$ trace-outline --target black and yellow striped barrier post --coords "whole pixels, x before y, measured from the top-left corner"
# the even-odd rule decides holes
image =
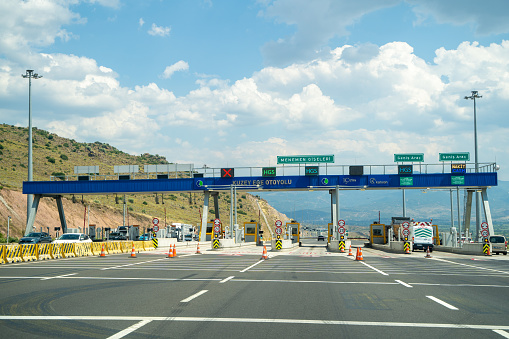
[[[152,240],[153,246],[156,250],[158,247],[158,240],[156,236],[157,235],[156,232],[153,232],[153,236]]]
[[[491,256],[491,245],[488,240],[488,238],[484,238],[483,251],[484,255],[487,256]]]
[[[277,235],[277,239],[275,243],[275,249],[277,250],[281,250],[283,246],[282,245],[282,240],[280,239],[280,235]]]

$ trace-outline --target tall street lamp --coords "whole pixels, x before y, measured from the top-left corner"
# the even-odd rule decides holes
[[[33,181],[33,172],[32,149],[32,128],[31,105],[31,79],[38,79],[43,77],[39,75],[32,70],[26,70],[26,74],[22,74],[22,78],[28,78],[29,80],[29,129],[28,134],[29,132],[28,141],[28,181]],[[28,193],[27,198],[27,225],[28,227],[28,222],[33,201],[33,195]],[[26,229],[26,232],[30,232],[31,230]]]
[[[475,159],[475,172],[477,173],[479,172],[478,149],[477,133],[476,112],[476,99],[483,97],[478,94],[478,91],[471,91],[471,96],[465,96],[464,99],[472,99],[474,103],[474,127]],[[480,193],[476,191],[476,233],[475,238],[478,242],[481,220]],[[465,236],[467,237],[467,233]]]

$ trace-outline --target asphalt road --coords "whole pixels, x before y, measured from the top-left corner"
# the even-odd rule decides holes
[[[138,254],[136,259],[124,254],[101,257],[86,257],[0,265],[0,338],[8,338],[280,338],[339,337],[349,338],[424,337],[509,338],[509,256],[477,257],[435,252],[427,259],[422,251],[408,255],[387,253],[369,249],[363,251],[364,261],[356,261],[344,254],[326,252],[323,242],[307,241],[301,247],[285,252],[269,252],[269,260],[261,261],[262,248],[253,246],[217,251],[201,249],[203,254],[197,255],[194,247],[178,249],[178,258],[167,258],[164,250]]]

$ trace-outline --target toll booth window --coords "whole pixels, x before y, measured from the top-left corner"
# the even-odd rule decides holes
[[[373,235],[376,236],[382,236],[382,230],[380,229],[373,229]]]
[[[298,235],[298,230],[297,226],[293,226],[292,229],[292,235]]]
[[[206,231],[206,233],[212,233],[212,228],[214,227],[210,226],[207,226]]]
[[[256,226],[254,225],[246,225],[245,228],[245,233],[248,234],[255,234],[256,230]]]

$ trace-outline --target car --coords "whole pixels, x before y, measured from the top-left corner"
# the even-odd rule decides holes
[[[325,241],[325,237],[323,235],[319,235],[317,240],[320,241],[320,240]]]
[[[141,241],[146,241],[152,239],[152,236],[147,233],[146,233],[142,235],[140,235],[138,240]]]
[[[51,237],[48,233],[44,232],[32,232],[27,235],[27,236],[23,237],[19,240],[19,244],[30,244],[45,243],[49,243],[53,242]]]
[[[127,240],[126,236],[118,232],[111,232],[110,234],[109,232],[108,240]]]
[[[500,253],[504,253],[502,254],[507,255],[507,241],[505,237],[503,236],[498,235],[494,235],[489,237],[489,241],[491,244],[492,249],[492,253],[496,253],[497,255]]]
[[[65,233],[52,242],[53,244],[70,243],[91,243],[92,239],[87,235],[83,233]]]
[[[185,235],[184,236],[184,241],[193,241],[193,234],[187,234]]]

